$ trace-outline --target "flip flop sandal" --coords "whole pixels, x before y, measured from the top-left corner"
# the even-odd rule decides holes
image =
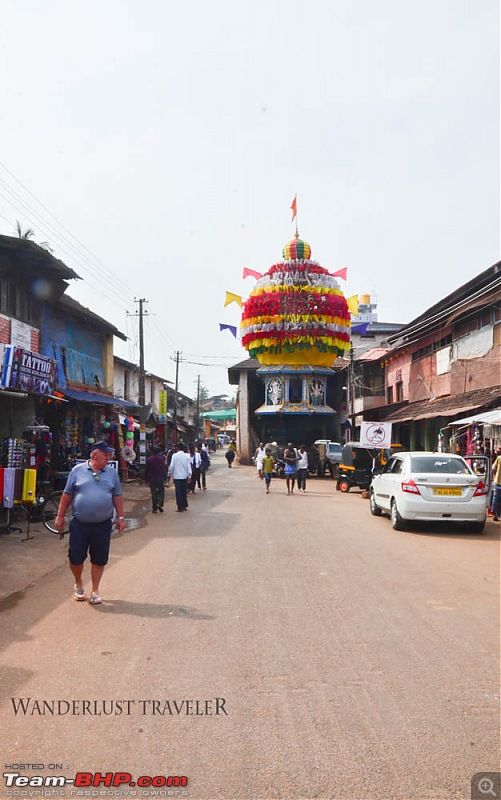
[[[83,588],[77,588],[75,584],[74,590],[74,594],[75,600],[80,601],[82,601],[86,599],[85,594],[85,589]]]
[[[100,604],[103,602],[101,597],[97,594],[96,593],[92,593],[89,599],[89,603],[93,605]]]

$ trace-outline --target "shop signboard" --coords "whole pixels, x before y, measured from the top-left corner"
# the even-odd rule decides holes
[[[162,389],[159,393],[159,422],[165,424],[167,421],[167,391]]]
[[[363,446],[371,448],[389,448],[391,444],[392,423],[374,421],[376,422],[364,421],[361,424],[360,442]]]
[[[40,354],[10,344],[5,346],[3,365],[0,383],[5,388],[45,395],[53,394],[56,387],[56,364],[55,360]]]
[[[10,343],[14,346],[22,348],[29,351],[32,345],[31,342],[31,327],[19,320],[12,318],[11,321],[11,328]]]
[[[167,391],[163,390],[159,392],[159,415],[166,415],[167,413]]]

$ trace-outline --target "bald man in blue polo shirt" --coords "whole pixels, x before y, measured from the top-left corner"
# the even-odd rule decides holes
[[[69,565],[75,579],[74,594],[76,600],[81,601],[86,599],[82,578],[84,563],[90,551],[92,588],[89,602],[94,605],[102,602],[99,592],[99,586],[109,555],[112,521],[115,511],[117,515],[117,531],[123,532],[125,525],[123,497],[118,472],[107,464],[114,451],[104,440],[93,444],[89,460],[72,468],[61,498],[55,523],[56,527],[62,530],[64,526],[64,516],[71,503],[73,516],[70,525],[69,548]]]

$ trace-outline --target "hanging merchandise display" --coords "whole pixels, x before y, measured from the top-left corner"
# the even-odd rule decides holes
[[[17,438],[10,438],[4,441],[4,450],[3,461],[7,467],[14,468],[20,468],[23,466],[24,456],[24,443],[23,439]]]

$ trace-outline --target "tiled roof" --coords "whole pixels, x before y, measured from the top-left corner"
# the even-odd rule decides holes
[[[358,361],[376,361],[383,358],[389,350],[386,348],[374,348],[369,350],[368,350],[356,359]]]
[[[491,388],[475,390],[464,394],[452,395],[431,400],[424,400],[413,403],[409,403],[395,411],[391,412],[387,415],[379,414],[378,419],[382,421],[395,422],[407,421],[412,419],[416,420],[442,416],[451,417],[466,411],[497,405],[501,396],[501,386],[491,387]]]

